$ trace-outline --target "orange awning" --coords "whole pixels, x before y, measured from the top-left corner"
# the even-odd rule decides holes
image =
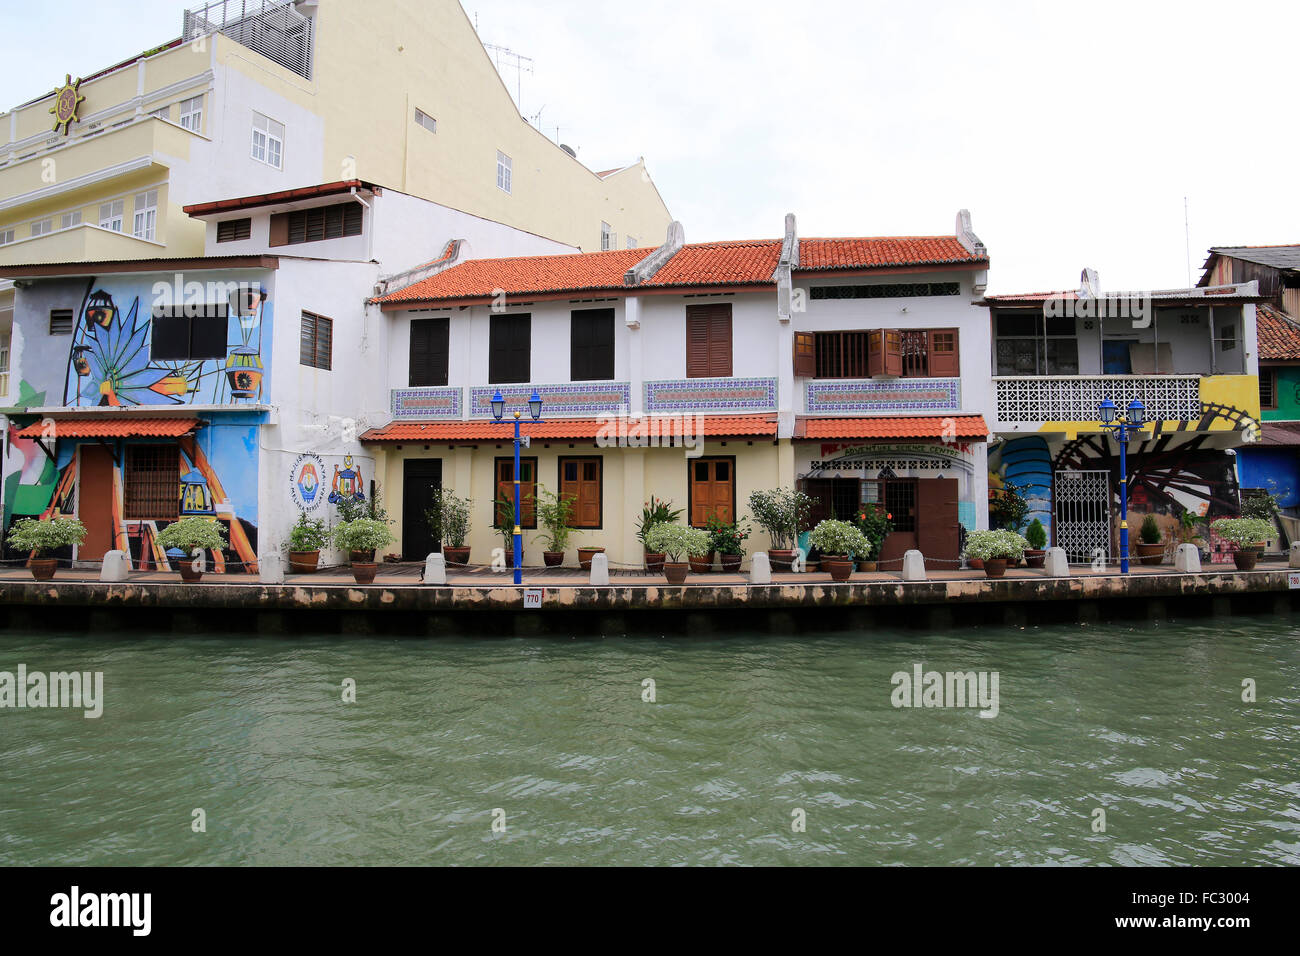
[[[72,438],[177,438],[191,433],[205,423],[193,418],[146,418],[134,416],[97,416],[93,418],[64,419],[52,420],[53,436],[46,432],[47,422],[38,422],[11,433],[12,437],[34,439],[45,437]]]
[[[981,415],[950,416],[823,418],[802,417],[796,422],[795,439],[937,439],[986,440],[990,430]]]
[[[731,437],[775,437],[777,428],[775,417],[765,414],[735,416],[705,415],[696,418],[689,416],[648,416],[643,419],[555,419],[534,423],[524,418],[522,433],[536,440],[594,440],[606,436],[616,439],[620,434],[666,437],[679,437],[683,432],[716,438]],[[381,428],[369,430],[360,437],[363,442],[408,442],[413,443],[491,441],[511,441],[513,437],[513,419],[503,421],[393,422]]]

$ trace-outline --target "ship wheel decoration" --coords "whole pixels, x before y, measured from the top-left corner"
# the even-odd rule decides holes
[[[78,110],[85,97],[79,94],[79,86],[84,81],[80,77],[74,82],[69,74],[65,75],[65,84],[55,90],[55,104],[49,108],[49,112],[55,116],[54,131],[59,133],[60,129],[64,135],[68,134],[70,124],[79,120]]]

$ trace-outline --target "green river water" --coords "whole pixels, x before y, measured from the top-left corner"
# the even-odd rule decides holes
[[[1300,628],[1284,617],[1253,617],[1148,627],[1109,625],[960,630],[947,635],[902,631],[715,638],[497,639],[192,638],[0,634],[0,671],[103,671],[105,709],[97,720],[68,709],[0,709],[0,865],[77,864],[1291,864],[1300,864]],[[990,719],[969,708],[895,708],[891,675],[918,665],[929,671],[997,671],[1000,711]],[[1242,702],[1244,679],[1257,683],[1257,701]],[[206,814],[206,833],[191,830],[195,807]],[[356,681],[356,703],[342,701],[344,680]],[[645,679],[654,680],[655,702],[643,701]],[[1105,832],[1094,832],[1096,808],[1105,810]],[[807,820],[804,833],[791,827],[800,809]],[[497,809],[504,813],[504,833],[492,830]]]

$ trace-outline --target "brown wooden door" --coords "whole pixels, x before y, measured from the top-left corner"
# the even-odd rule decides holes
[[[958,514],[958,480],[949,478],[937,479],[919,479],[917,490],[917,546],[926,559],[926,567],[938,570],[955,568],[958,556],[960,536]]]
[[[705,527],[710,516],[716,515],[721,522],[731,523],[733,519],[735,481],[734,470],[734,460],[729,458],[707,459],[702,458],[689,463],[690,473],[690,524],[695,527]]]
[[[113,524],[114,464],[110,450],[98,445],[82,445],[79,450],[80,459],[78,477],[78,516],[87,529],[87,534],[77,552],[78,560],[101,560],[113,546],[114,530]]]

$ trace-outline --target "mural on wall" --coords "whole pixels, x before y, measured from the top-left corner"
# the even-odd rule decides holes
[[[68,355],[63,404],[70,406],[109,406],[246,403],[261,401],[266,383],[261,357],[264,344],[269,347],[272,308],[265,288],[257,283],[220,281],[182,286],[179,275],[172,284],[131,277],[113,281],[90,278],[76,322]],[[173,323],[167,354],[207,354],[206,358],[154,358],[154,321]],[[212,330],[210,324],[224,319],[225,329]],[[160,304],[164,316],[155,320],[155,304]]]
[[[1052,459],[1047,441],[1036,434],[996,443],[990,446],[988,460],[990,497],[1004,488],[1007,482],[1011,482],[1030,506],[1025,518],[1026,526],[1037,518],[1050,535],[1052,515]]]
[[[53,461],[44,453],[33,439],[18,439],[12,437],[17,427],[11,423],[9,445],[5,459],[3,527],[6,533],[15,517],[35,517],[41,515],[49,505],[54,493],[58,471]],[[21,380],[15,404],[20,407],[39,407],[45,403],[45,392],[36,392],[27,380]]]
[[[328,498],[329,503],[336,505],[345,500],[361,503],[365,501],[364,483],[359,466],[355,466],[352,455],[345,456],[342,470],[335,464],[331,488]]]
[[[297,456],[290,470],[290,498],[295,507],[301,511],[311,513],[317,510],[326,500],[324,489],[325,464],[319,455],[311,453],[304,453]]]

